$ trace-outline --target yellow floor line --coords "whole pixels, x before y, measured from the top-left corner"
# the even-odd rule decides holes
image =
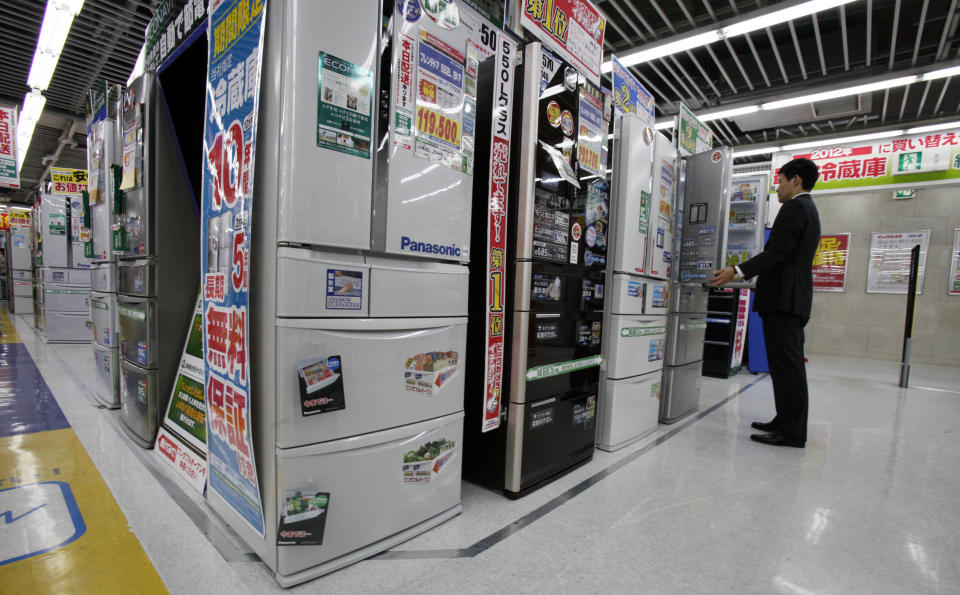
[[[18,343],[22,342],[7,312],[5,307],[0,307],[0,344],[5,343]]]

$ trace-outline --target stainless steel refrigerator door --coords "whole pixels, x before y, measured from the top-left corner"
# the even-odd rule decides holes
[[[278,540],[293,541],[292,537],[284,538],[285,524],[293,529],[309,520],[310,514],[296,513],[296,500],[309,495],[326,494],[325,508],[314,507],[310,512],[326,517],[310,524],[312,545],[277,545],[277,574],[288,575],[319,566],[412,528],[460,505],[463,413],[456,414],[366,435],[300,448],[277,451],[277,471],[276,498],[279,519]],[[354,560],[348,560],[328,570],[333,570]]]
[[[375,319],[282,319],[277,322],[277,445],[282,448],[291,448],[363,434],[462,411],[467,319],[463,318],[379,318]]]
[[[118,336],[117,299],[116,294],[91,291],[90,296],[90,309],[94,342],[103,347],[117,349],[119,342]]]
[[[96,130],[94,137],[96,142],[100,144],[100,155],[98,159],[101,167],[99,172],[91,171],[90,176],[97,175],[101,177],[98,201],[91,195],[91,230],[93,246],[93,262],[105,262],[115,260],[112,244],[111,227],[116,218],[114,211],[114,181],[112,165],[119,162],[115,154],[116,120],[106,119],[95,124]]]
[[[138,257],[152,254],[153,248],[153,192],[154,177],[163,173],[153,171],[154,149],[157,121],[157,114],[160,109],[158,96],[155,91],[156,77],[155,73],[146,73],[132,83],[131,88],[133,94],[132,103],[139,105],[140,116],[139,125],[129,129],[126,134],[133,136],[126,142],[122,133],[121,142],[142,143],[142,166],[138,163],[137,185],[130,189],[123,191],[123,213],[121,217],[125,243],[124,257]],[[121,117],[121,131],[128,126],[134,126],[133,120],[124,123]],[[123,151],[122,145],[118,150]]]
[[[671,288],[671,300],[670,313],[707,313],[708,290],[706,287],[699,285],[684,285],[674,284]]]
[[[157,382],[157,371],[144,369],[124,361],[120,361],[120,394],[121,418],[125,425],[139,445],[148,448],[152,446],[158,427],[158,421],[161,416],[161,400],[158,393]]]
[[[373,156],[377,139],[371,139],[370,158],[318,147],[318,109],[320,105],[319,75],[321,52],[375,73],[379,63],[378,41],[380,37],[380,3],[367,0],[350,4],[349,9],[333,11],[322,9],[312,0],[292,0],[284,13],[284,37],[281,55],[264,55],[264,60],[275,62],[269,70],[285,74],[277,83],[281,85],[283,131],[279,140],[279,204],[278,241],[366,250],[370,248],[370,219],[373,188]],[[369,118],[376,120],[378,99],[369,88]]]
[[[152,298],[133,298],[119,295],[117,308],[119,324],[119,341],[121,356],[126,361],[145,368],[158,368],[158,341],[157,300]]]
[[[104,347],[95,342],[93,346],[95,365],[97,372],[94,394],[98,402],[110,409],[117,408],[120,404],[119,381],[120,360],[118,350],[114,348]]]
[[[697,410],[699,404],[701,380],[701,362],[697,361],[683,366],[675,367],[669,366],[663,369],[663,391],[661,400],[660,419],[662,423],[673,423]]]
[[[653,138],[638,116],[627,115],[619,119],[619,129],[614,151],[614,177],[611,202],[614,250],[613,271],[640,274],[648,274],[647,256],[648,244],[647,238],[650,227],[650,219],[656,216],[652,209],[651,182],[651,170],[653,158]]]
[[[687,157],[686,162],[682,215],[682,234],[679,259],[679,281],[684,282],[706,282],[717,268],[721,267],[725,261],[729,214],[729,196],[732,162],[731,149],[722,147]]]
[[[699,314],[671,313],[669,317],[669,326],[666,356],[666,366],[680,366],[701,360],[703,356],[703,347],[706,328],[706,315]]]

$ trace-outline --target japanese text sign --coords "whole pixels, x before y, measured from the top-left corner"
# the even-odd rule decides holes
[[[606,22],[603,16],[589,0],[521,0],[520,23],[550,49],[555,52],[598,85],[601,84],[601,66],[603,55],[603,45]]]
[[[850,233],[822,235],[812,265],[813,289],[817,291],[843,292],[845,288]]]
[[[632,74],[613,56],[612,87],[613,102],[619,114],[633,113],[641,116],[646,126],[654,127],[655,107],[654,98]]]
[[[262,0],[228,0],[210,5],[204,153],[206,161],[202,190],[203,350],[205,366],[204,385],[210,490],[217,493],[259,534],[264,535],[263,508],[254,459],[249,359],[249,316],[250,241],[256,130],[259,98],[259,81],[266,3]],[[210,243],[230,247],[228,259],[210,259]]]
[[[17,161],[16,131],[17,127],[17,110],[12,107],[0,106],[0,187],[20,188]]]
[[[77,169],[57,168],[51,168],[52,189],[52,193],[70,196],[81,196],[83,192],[88,190],[88,179],[87,170],[83,169]]]

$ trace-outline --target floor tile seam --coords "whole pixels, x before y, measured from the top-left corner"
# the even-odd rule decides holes
[[[761,374],[751,382],[742,386],[734,393],[722,399],[716,404],[686,420],[681,421],[679,426],[672,428],[651,442],[647,443],[620,459],[575,485],[495,532],[465,548],[442,550],[427,550],[436,553],[435,558],[457,558],[477,556],[563,505],[617,471],[625,467],[643,455],[727,404],[766,378],[769,374]],[[422,558],[426,557],[418,554],[421,550],[389,550],[371,558],[381,560]]]

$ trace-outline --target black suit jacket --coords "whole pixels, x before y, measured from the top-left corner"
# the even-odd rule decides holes
[[[758,275],[753,309],[761,314],[768,312],[785,312],[799,315],[805,320],[809,319],[812,305],[812,262],[819,244],[821,230],[818,212],[810,194],[803,193],[783,204],[776,218],[763,252],[739,265],[744,277],[748,279]]]

